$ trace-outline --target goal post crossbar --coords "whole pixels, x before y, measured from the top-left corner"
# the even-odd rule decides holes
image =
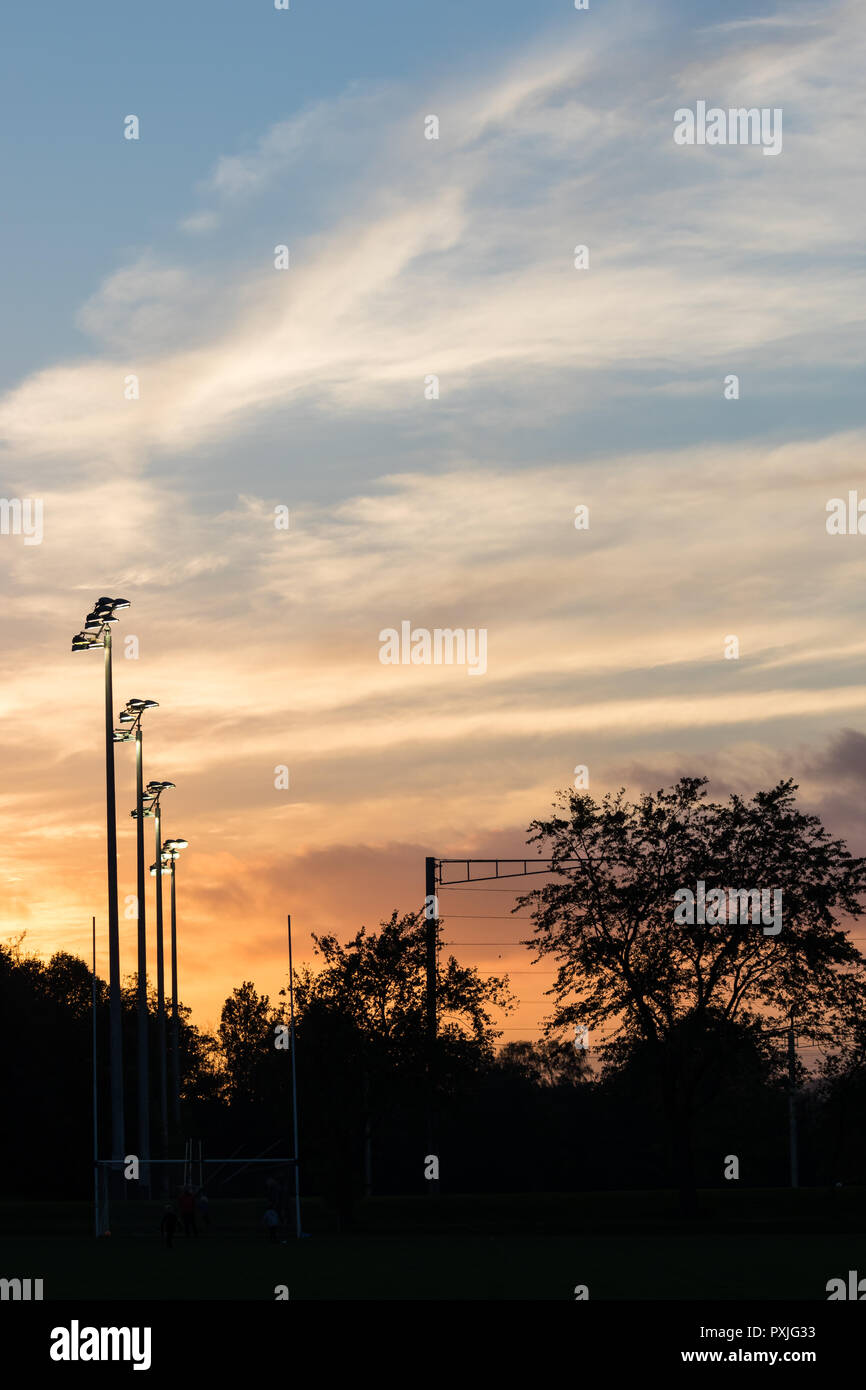
[[[238,1159],[213,1158],[200,1160],[203,1166],[210,1164],[224,1164],[233,1163],[239,1166],[247,1166],[251,1164],[292,1165],[298,1162],[297,1158],[249,1159]],[[94,1161],[94,1166],[103,1167],[118,1167],[122,1168],[126,1165],[127,1159],[100,1159]],[[156,1159],[148,1158],[147,1162],[148,1166],[155,1166],[161,1164],[178,1166],[184,1162],[181,1158],[165,1159]]]

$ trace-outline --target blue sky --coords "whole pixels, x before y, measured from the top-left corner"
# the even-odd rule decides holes
[[[9,382],[44,358],[48,336],[58,352],[81,350],[81,341],[70,329],[76,307],[131,250],[157,243],[164,249],[178,246],[177,221],[190,207],[191,191],[221,155],[245,150],[270,125],[300,111],[307,104],[335,99],[351,84],[399,80],[423,82],[424,74],[471,67],[474,54],[487,63],[492,55],[537,34],[541,14],[517,0],[471,4],[444,0],[432,7],[377,0],[337,5],[295,0],[290,12],[277,12],[263,0],[150,0],[144,5],[118,5],[109,0],[90,0],[83,6],[50,0],[46,4],[6,6],[2,22],[0,155],[7,193],[4,201],[2,300],[15,336],[3,355],[3,380]],[[123,116],[137,112],[145,125],[143,140],[133,149],[121,139]]]
[[[563,1],[528,5],[521,0],[439,0],[433,5],[384,0],[332,4],[294,0],[290,12],[277,12],[264,0],[150,0],[144,5],[119,5],[110,0],[91,0],[83,7],[58,0],[37,4],[5,6],[0,51],[0,153],[4,182],[0,291],[8,330],[0,348],[0,381],[9,385],[52,353],[81,352],[85,346],[74,326],[75,311],[110,269],[140,249],[157,244],[165,254],[181,247],[176,224],[190,207],[191,193],[221,156],[245,151],[267,128],[312,104],[337,99],[353,84],[403,83],[423,92],[425,80],[439,86],[443,71],[470,78],[548,31],[567,43],[581,43],[581,29],[601,22],[611,0],[593,0],[591,12],[576,14]],[[740,3],[659,7],[660,32],[676,39],[713,18],[762,13],[762,7]],[[129,111],[141,115],[145,137],[135,146],[121,139],[122,119]],[[292,192],[303,208],[316,171],[310,169]]]
[[[580,14],[563,4],[480,3],[325,5],[297,1],[288,13],[264,4],[113,4],[22,6],[7,14],[0,63],[0,149],[6,190],[0,281],[6,331],[0,350],[0,385],[7,387],[58,359],[87,358],[95,344],[80,322],[80,310],[111,274],[146,257],[162,265],[193,265],[213,275],[212,299],[270,244],[320,236],[376,182],[376,154],[385,128],[415,118],[426,99],[495,82],[496,74],[535,50],[580,53],[613,31],[612,57],[584,76],[588,99],[614,110],[618,104],[616,47],[624,51],[623,76],[635,61],[660,138],[670,117],[666,96],[672,72],[731,46],[730,26],[741,16],[753,23],[772,9],[744,4],[616,6],[600,0]],[[764,355],[735,414],[682,396],[672,403],[653,388],[671,384],[671,362],[622,361],[614,395],[593,389],[608,369],[595,368],[592,386],[563,374],[555,414],[545,422],[547,457],[568,459],[577,429],[586,449],[600,453],[638,447],[646,437],[668,448],[692,438],[778,436],[781,429],[799,434],[856,424],[860,365],[818,361],[778,364]],[[430,435],[418,439],[410,416],[397,420],[389,401],[387,430],[374,408],[327,424],[291,405],[297,463],[316,452],[317,495],[334,497],[365,455],[393,466],[422,450],[430,464]],[[222,209],[219,229],[192,240],[179,224],[215,204],[207,185],[222,160],[247,158],[272,130],[308,112],[342,108],[348,118],[314,142],[252,198]],[[561,173],[562,149],[554,145],[547,158],[522,150],[517,174],[509,173],[507,148],[488,191],[479,179],[475,193],[493,222],[472,271],[487,275],[502,256],[519,266],[526,245],[497,246],[497,222],[525,197],[541,196],[548,176]],[[608,212],[656,186],[659,164],[640,149],[596,152],[575,142],[574,165],[592,170],[601,156],[609,169]],[[501,389],[510,402],[526,407],[509,428],[509,452],[518,467],[537,451],[536,412],[545,408],[532,379],[509,380]],[[459,418],[459,443],[479,456],[502,457],[472,399]],[[216,508],[232,493],[233,441],[225,461],[210,448],[207,492]],[[681,257],[658,218],[632,254],[650,264]],[[792,288],[811,273],[808,261],[779,245],[762,251],[773,274],[787,260]],[[284,432],[274,418],[275,445],[259,435],[262,473],[276,475]],[[450,457],[454,400],[439,410],[442,457]],[[132,111],[142,119],[141,141],[122,140],[122,118]],[[686,177],[685,198],[695,194],[684,160],[666,179]],[[149,466],[174,470],[177,459],[169,453]],[[790,101],[785,111],[789,127],[799,113]],[[623,410],[623,398],[640,401],[640,410]],[[443,133],[440,164],[447,160],[448,133]],[[495,408],[496,386],[484,396]]]

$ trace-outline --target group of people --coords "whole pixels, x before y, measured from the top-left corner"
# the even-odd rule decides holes
[[[182,1224],[184,1235],[196,1237],[198,1233],[196,1214],[200,1217],[206,1230],[210,1223],[208,1199],[203,1188],[195,1189],[190,1185],[186,1185],[180,1190],[176,1203],[166,1202],[160,1228],[165,1246],[169,1249],[173,1248],[173,1239],[179,1224]],[[285,1244],[286,1240],[281,1238],[285,1225],[284,1207],[285,1191],[274,1178],[269,1178],[266,1183],[266,1193],[267,1207],[261,1220],[272,1243],[280,1242]]]
[[[174,1235],[180,1222],[185,1236],[197,1236],[196,1213],[198,1213],[205,1228],[209,1226],[209,1207],[207,1195],[201,1187],[197,1192],[188,1184],[181,1189],[176,1204],[166,1203],[160,1228],[166,1248],[171,1249]]]

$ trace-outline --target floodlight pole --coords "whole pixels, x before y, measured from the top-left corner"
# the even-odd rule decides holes
[[[149,1027],[147,991],[146,898],[143,786],[142,717],[139,713],[136,724],[136,816],[137,870],[138,982],[137,998],[138,1018],[138,1099],[140,1168],[142,1185],[150,1196],[150,1172],[148,1164],[150,1153],[149,1073]]]
[[[168,1141],[166,1056],[166,1025],[164,987],[164,952],[163,929],[162,873],[161,817],[159,794],[154,800],[156,855],[155,867],[156,887],[157,978],[157,1025],[159,1057],[161,1146],[163,1158],[167,1157]]]
[[[173,853],[170,860],[171,870],[171,968],[172,1008],[172,1076],[171,1080],[172,1090],[172,1119],[176,1134],[180,1134],[179,1027],[178,997],[177,944],[176,911],[176,870],[177,854]]]
[[[124,1155],[124,1124],[122,1046],[122,1019],[120,983],[116,815],[112,673],[112,644],[110,627],[106,622],[103,627],[105,694],[106,803],[108,892],[110,1027],[111,1152],[113,1161],[122,1162]]]
[[[97,1059],[96,956],[96,919],[93,915],[92,922],[92,1088],[93,1134],[94,1198],[94,1211],[95,1237],[100,1238],[100,1195],[99,1191],[100,1175],[98,1152],[98,1104]]]

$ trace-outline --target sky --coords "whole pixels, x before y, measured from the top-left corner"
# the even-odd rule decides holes
[[[634,795],[701,774],[717,799],[795,776],[803,804],[866,854],[862,534],[828,534],[827,502],[865,488],[863,414],[865,28],[857,4],[591,3],[441,0],[434,6],[294,0],[285,12],[264,1],[7,6],[0,45],[0,304],[0,497],[42,502],[42,543],[0,533],[0,885],[0,940],[25,933],[31,951],[89,953],[91,914],[97,914],[99,971],[107,973],[100,657],[70,654],[68,641],[100,594],[131,601],[115,631],[115,699],[157,699],[145,729],[145,776],[177,783],[164,797],[163,834],[190,840],[178,867],[180,994],[201,1026],[215,1027],[224,997],[245,978],[273,997],[286,981],[285,914],[292,913],[296,961],[311,960],[310,932],[353,933],[423,903],[425,857],[524,855],[528,827],[586,765],[592,796],[624,786]],[[523,946],[528,921],[512,917],[519,882],[441,892],[444,936],[462,959],[511,978],[521,1003],[502,1038],[539,1037],[553,970]],[[783,146],[676,144],[675,111],[697,105],[781,110]],[[411,627],[487,631],[487,666],[382,664],[380,631]],[[117,756],[122,973],[135,971],[133,758],[123,746]]]

